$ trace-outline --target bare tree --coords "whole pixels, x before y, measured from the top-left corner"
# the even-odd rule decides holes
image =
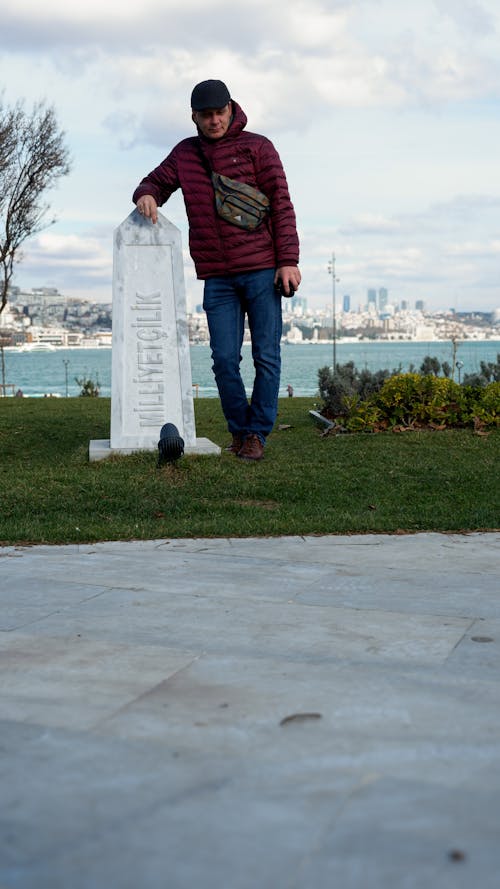
[[[64,132],[59,129],[54,109],[46,106],[44,102],[37,103],[29,114],[21,101],[11,108],[4,106],[0,95],[0,314],[6,305],[9,284],[13,275],[14,263],[20,259],[20,248],[24,241],[56,220],[45,220],[49,207],[43,199],[45,192],[56,183],[59,178],[68,174],[70,169],[69,153],[64,143]]]

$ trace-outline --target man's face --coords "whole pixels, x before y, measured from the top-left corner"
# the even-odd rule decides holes
[[[228,103],[225,107],[217,109],[205,109],[201,111],[192,111],[192,119],[197,125],[204,136],[211,139],[220,139],[227,131],[230,125],[232,112],[231,103]]]

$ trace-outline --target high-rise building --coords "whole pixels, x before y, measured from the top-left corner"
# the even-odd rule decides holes
[[[425,307],[425,304],[423,300],[416,300],[415,305],[416,312],[417,311],[423,312]]]
[[[377,304],[377,293],[376,289],[372,288],[371,288],[367,290],[367,295],[368,309],[372,306],[376,308]]]
[[[305,297],[301,297],[294,295],[288,303],[289,308],[292,312],[297,313],[305,314],[307,310],[307,300]]]
[[[383,312],[388,302],[388,289],[383,287],[378,289],[378,304],[379,312]]]
[[[345,313],[349,313],[350,311],[350,295],[346,293],[343,297],[343,312]]]

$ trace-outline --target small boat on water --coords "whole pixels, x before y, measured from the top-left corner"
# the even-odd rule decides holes
[[[51,352],[56,351],[56,347],[52,343],[34,342],[25,343],[19,347],[19,351],[25,352],[42,351],[47,352]]]

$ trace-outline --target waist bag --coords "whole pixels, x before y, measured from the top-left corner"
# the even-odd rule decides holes
[[[241,228],[252,231],[259,226],[269,211],[270,202],[266,195],[259,190],[247,184],[212,171],[211,176],[215,194],[215,202],[218,215],[225,220]]]

